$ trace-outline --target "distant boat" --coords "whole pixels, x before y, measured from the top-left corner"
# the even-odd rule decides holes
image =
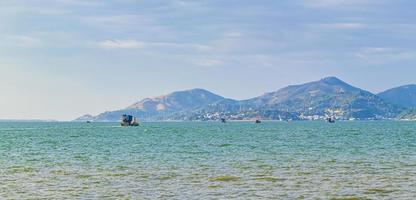
[[[88,122],[88,124],[93,122],[90,121],[86,121],[87,124]]]
[[[335,123],[335,121],[336,121],[334,117],[328,117],[327,120],[327,122],[331,123]]]
[[[224,123],[226,123],[226,119],[225,118],[221,118],[221,122]]]
[[[127,114],[123,115],[122,114],[121,123],[120,122],[121,126],[139,126],[139,123],[136,117],[130,116],[132,115],[125,115]]]
[[[257,124],[260,124],[261,122],[261,121],[257,119],[258,120],[255,120],[256,125]]]

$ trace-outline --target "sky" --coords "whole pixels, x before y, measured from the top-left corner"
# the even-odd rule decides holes
[[[416,83],[416,1],[411,0],[171,0],[12,0],[0,2],[0,119],[45,119],[70,120],[87,113],[94,114],[126,107],[143,98],[157,96],[175,91],[196,88],[204,88],[228,98],[243,99],[254,97],[290,85],[313,81],[329,76],[335,76],[353,85],[376,93],[400,85]]]

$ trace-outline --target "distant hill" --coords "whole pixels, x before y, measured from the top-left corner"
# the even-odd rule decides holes
[[[222,118],[234,120],[271,119],[291,120],[324,118],[327,116],[335,116],[340,119],[383,119],[396,117],[401,111],[395,106],[387,102],[382,98],[367,91],[354,87],[335,77],[329,77],[316,81],[299,85],[294,85],[250,99],[241,101],[225,98],[203,89],[196,89],[184,91],[174,92],[168,95],[152,98],[147,98],[133,104],[123,109],[114,111],[105,112],[95,116],[86,115],[77,120],[82,121],[88,120],[95,121],[118,121],[122,114],[131,114],[143,120],[218,120]]]
[[[388,102],[404,108],[416,107],[416,85],[412,84],[414,85],[407,85],[394,88],[388,90],[380,93],[377,95],[379,96],[383,99]]]
[[[94,119],[94,116],[89,114],[85,114],[87,115],[84,115],[74,120],[75,121],[85,122],[86,121],[90,121]]]
[[[222,100],[226,99],[225,98],[215,94],[203,89],[193,89],[191,90],[175,92],[168,95],[158,97],[154,98],[147,98],[131,105],[126,109],[134,109],[149,112],[175,111],[186,110],[202,106]]]
[[[396,111],[394,107],[385,102],[379,97],[367,91],[354,87],[335,77],[328,77],[318,81],[307,83],[300,85],[289,86],[275,92],[268,93],[263,95],[246,101],[246,103],[255,105],[257,107],[263,107],[286,111],[301,113],[305,116],[310,116],[317,115],[321,116],[330,115],[335,115],[341,118],[355,118],[359,119],[376,118],[385,118],[394,117]]]
[[[416,120],[416,108],[411,108],[407,109],[400,113],[397,117],[398,119],[407,120]]]
[[[416,120],[416,108],[411,108],[407,109],[400,113],[397,117],[398,119],[407,120]]]
[[[194,89],[190,90],[174,92],[170,94],[153,98],[147,98],[137,102],[123,109],[114,111],[105,112],[91,118],[83,116],[84,117],[80,119],[96,121],[119,121],[121,114],[128,114],[136,116],[142,119],[161,120],[167,120],[173,113],[178,112],[183,112],[205,106],[209,104],[217,102],[225,99],[225,98],[203,89]],[[76,121],[84,121],[78,119]]]

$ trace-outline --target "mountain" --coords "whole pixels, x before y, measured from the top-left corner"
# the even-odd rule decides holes
[[[295,85],[286,87],[275,92],[267,93],[263,95],[246,101],[247,104],[251,104],[257,107],[270,108],[277,110],[287,111],[300,113],[304,116],[308,116],[319,115],[317,116],[334,115],[346,119],[350,118],[365,119],[387,118],[394,117],[396,109],[377,96],[367,91],[354,87],[335,77],[328,77],[317,81],[307,83],[300,85]]]
[[[225,118],[229,120],[249,120],[258,118],[275,120],[278,119],[284,120],[315,119],[322,119],[328,116],[335,116],[340,119],[383,119],[396,117],[401,111],[395,106],[388,103],[380,97],[369,92],[352,86],[341,80],[335,77],[328,77],[320,80],[299,85],[294,85],[250,99],[241,101],[225,98],[203,89],[196,89],[176,92],[163,96],[152,98],[146,98],[120,110],[105,112],[93,117],[89,115],[84,116],[78,119],[78,121],[88,120],[95,121],[118,121],[122,114],[128,114],[136,116],[143,120],[218,120],[221,118]]]
[[[74,120],[75,121],[83,122],[88,121],[90,121],[94,119],[94,116],[90,115],[91,114],[87,114],[85,115],[84,115]]]
[[[397,119],[406,120],[416,120],[416,108],[411,108],[407,109],[400,113],[397,117]]]
[[[121,115],[125,114],[129,114],[138,117],[142,119],[155,120],[166,120],[171,118],[169,116],[176,112],[184,112],[190,110],[196,109],[225,99],[225,98],[203,89],[194,89],[190,90],[174,92],[170,94],[153,98],[147,98],[137,102],[123,109],[114,111],[110,111],[102,113],[88,120],[97,121],[118,121]]]
[[[203,89],[193,89],[191,90],[175,92],[168,95],[154,98],[147,98],[131,105],[126,109],[132,109],[155,113],[160,112],[164,112],[185,110],[194,108],[202,106],[219,101],[225,99],[225,98],[215,94]]]
[[[388,102],[404,108],[416,107],[416,85],[412,84],[414,85],[407,85],[394,88],[388,90],[380,93],[377,95],[379,96],[383,99]]]

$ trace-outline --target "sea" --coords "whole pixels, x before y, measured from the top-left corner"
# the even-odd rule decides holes
[[[4,122],[0,123],[0,199],[258,199],[328,199],[332,200],[379,199],[416,199],[416,122],[386,121],[340,121],[333,124],[322,122],[265,122],[258,124],[251,122],[164,122],[144,123],[139,127],[120,127],[118,123],[45,123],[35,122],[14,123]]]

